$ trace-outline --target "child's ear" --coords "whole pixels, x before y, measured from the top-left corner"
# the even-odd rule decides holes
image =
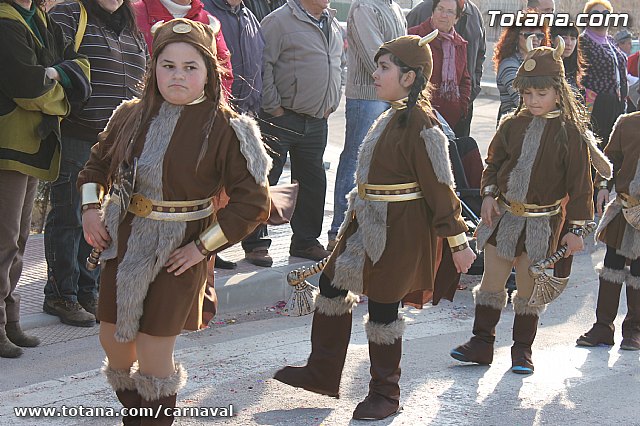
[[[414,83],[416,78],[416,74],[415,71],[411,70],[406,73],[403,74],[400,81],[402,86],[405,88],[410,88],[413,84]]]

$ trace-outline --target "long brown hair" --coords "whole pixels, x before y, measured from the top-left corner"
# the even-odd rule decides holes
[[[107,155],[111,156],[109,171],[109,176],[113,176],[121,163],[131,161],[134,143],[146,125],[152,118],[158,107],[164,100],[158,88],[156,74],[157,58],[170,43],[159,50],[153,52],[153,56],[147,70],[144,86],[141,98],[135,100],[133,108],[125,114],[116,114],[110,121],[107,127],[108,131],[117,132],[113,145]],[[211,114],[203,128],[203,144],[196,169],[206,151],[209,136],[218,112],[222,111],[233,117],[237,115],[231,109],[222,95],[221,80],[221,70],[216,58],[208,55],[205,51],[196,45],[192,45],[198,50],[204,60],[207,71],[207,80],[204,90],[206,98],[212,101],[216,107],[212,109]]]
[[[583,103],[579,101],[573,89],[569,85],[565,78],[561,76],[517,76],[513,82],[513,87],[520,92],[520,103],[515,113],[516,116],[524,107],[523,96],[524,91],[531,88],[538,89],[554,88],[559,96],[559,107],[562,119],[566,123],[570,123],[574,125],[582,136],[586,134],[590,120],[588,111]]]
[[[499,65],[504,59],[514,55],[518,50],[520,33],[524,31],[524,30],[541,29],[544,34],[544,39],[540,42],[540,46],[549,46],[550,42],[549,29],[546,19],[541,27],[526,27],[513,25],[504,29],[501,34],[499,39],[494,48],[493,63],[494,61],[494,68],[497,72]]]

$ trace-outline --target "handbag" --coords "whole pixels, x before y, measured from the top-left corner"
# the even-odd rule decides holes
[[[272,186],[270,188],[271,205],[269,218],[267,222],[270,225],[279,225],[289,223],[293,214],[296,204],[299,187],[298,181],[290,184],[283,184]]]

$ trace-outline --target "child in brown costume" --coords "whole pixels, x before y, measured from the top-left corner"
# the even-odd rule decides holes
[[[481,184],[483,198],[482,221],[477,231],[478,247],[484,249],[485,270],[480,285],[474,289],[475,304],[474,336],[466,343],[453,349],[450,355],[457,360],[489,365],[493,360],[495,329],[507,300],[505,283],[514,265],[518,290],[513,299],[515,315],[513,327],[512,372],[522,374],[531,374],[534,370],[531,347],[536,335],[539,316],[544,308],[527,305],[535,284],[527,271],[530,265],[545,258],[556,249],[558,242],[568,245],[567,256],[583,249],[581,226],[593,218],[593,186],[591,176],[591,156],[599,172],[608,176],[611,170],[610,164],[597,148],[595,139],[585,126],[588,121],[585,109],[575,98],[565,79],[562,58],[563,43],[559,40],[558,48],[539,47],[528,52],[513,84],[522,96],[522,101],[515,113],[503,119],[490,145]],[[569,231],[561,236],[560,229],[562,225],[561,203],[567,194],[566,219]]]
[[[373,75],[378,98],[390,102],[393,107],[383,113],[370,129],[359,154],[356,175],[357,188],[349,195],[349,207],[339,233],[341,237],[320,279],[320,293],[317,297],[311,336],[312,352],[305,367],[286,367],[276,373],[275,380],[321,394],[338,397],[340,381],[351,333],[352,313],[358,294],[367,294],[369,315],[365,319],[371,365],[371,378],[368,396],[355,408],[353,419],[381,419],[398,412],[400,393],[399,382],[404,322],[398,311],[400,299],[412,291],[433,289],[437,236],[446,237],[452,249],[454,262],[459,272],[466,272],[475,258],[465,236],[466,226],[460,215],[460,203],[454,192],[454,182],[447,150],[448,142],[432,112],[425,89],[432,70],[432,59],[428,41],[430,37],[405,36],[383,44],[375,57],[377,69]]]
[[[83,226],[86,240],[95,248],[102,250],[103,266],[97,315],[100,321],[100,340],[107,356],[103,371],[121,403],[128,408],[146,407],[163,408],[160,417],[124,418],[125,424],[172,424],[177,391],[186,383],[186,370],[172,358],[176,337],[184,329],[197,330],[202,321],[202,298],[206,277],[206,256],[225,246],[239,241],[267,219],[269,208],[267,174],[270,163],[254,119],[232,113],[222,97],[215,52],[215,33],[209,26],[185,19],[177,19],[154,26],[153,56],[142,98],[124,102],[114,113],[77,181],[82,193]],[[215,213],[210,199],[224,187],[230,199],[226,206]],[[127,189],[131,182],[124,171],[137,163],[131,204],[127,205]],[[110,195],[100,210],[102,194],[109,187]]]
[[[615,187],[616,197],[609,202],[609,191],[606,179],[598,178],[597,210],[602,217],[596,233],[596,238],[607,245],[604,262],[596,267],[600,280],[596,310],[596,322],[591,329],[576,341],[579,346],[614,345],[614,321],[617,315],[622,284],[626,282],[627,313],[622,325],[622,340],[620,348],[626,350],[640,350],[640,206],[640,145],[637,140],[640,129],[640,111],[630,114],[619,116],[604,152],[612,160],[614,173],[611,182]],[[606,210],[602,216],[602,207],[607,203]]]

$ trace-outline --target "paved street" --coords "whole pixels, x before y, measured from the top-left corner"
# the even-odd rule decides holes
[[[640,425],[637,409],[640,392],[640,365],[638,352],[619,351],[620,327],[626,308],[622,308],[616,323],[616,346],[588,349],[575,347],[575,339],[589,328],[594,319],[597,278],[593,268],[604,256],[603,246],[590,243],[587,252],[575,258],[572,278],[566,291],[543,314],[534,349],[535,375],[522,377],[509,372],[513,309],[508,305],[497,328],[496,357],[491,367],[465,366],[448,357],[449,350],[470,337],[473,318],[473,305],[470,288],[478,282],[478,277],[463,276],[470,289],[457,292],[454,303],[446,302],[420,310],[404,309],[408,324],[403,346],[401,402],[405,409],[398,415],[375,424],[412,425],[570,425],[601,424]],[[367,393],[369,361],[362,319],[367,310],[364,302],[355,311],[352,338],[344,371],[340,400],[293,389],[271,379],[274,372],[285,364],[303,365],[308,355],[311,316],[292,318],[279,315],[279,302],[289,295],[283,276],[293,265],[298,266],[302,260],[288,257],[290,227],[273,228],[275,269],[259,269],[241,261],[242,252],[238,245],[224,252],[225,258],[239,261],[239,274],[218,273],[216,286],[220,285],[222,311],[210,329],[178,337],[176,360],[183,363],[190,375],[186,388],[178,395],[180,407],[233,407],[234,418],[177,418],[176,425],[224,424],[241,425],[335,425],[360,424],[351,420],[353,408]],[[43,338],[43,346],[25,350],[23,357],[14,360],[0,359],[2,374],[0,382],[0,425],[119,425],[117,418],[92,417],[15,418],[15,407],[85,407],[121,407],[98,370],[104,356],[97,339],[97,328],[79,329],[59,324],[56,318],[41,313],[42,293],[46,272],[40,235],[30,240],[28,262],[18,291],[23,295],[23,317],[33,332]],[[323,243],[330,220],[333,184],[344,134],[344,105],[330,119],[330,140],[325,160],[330,163]],[[483,157],[494,131],[498,100],[485,95],[476,101],[472,135],[478,140]]]

